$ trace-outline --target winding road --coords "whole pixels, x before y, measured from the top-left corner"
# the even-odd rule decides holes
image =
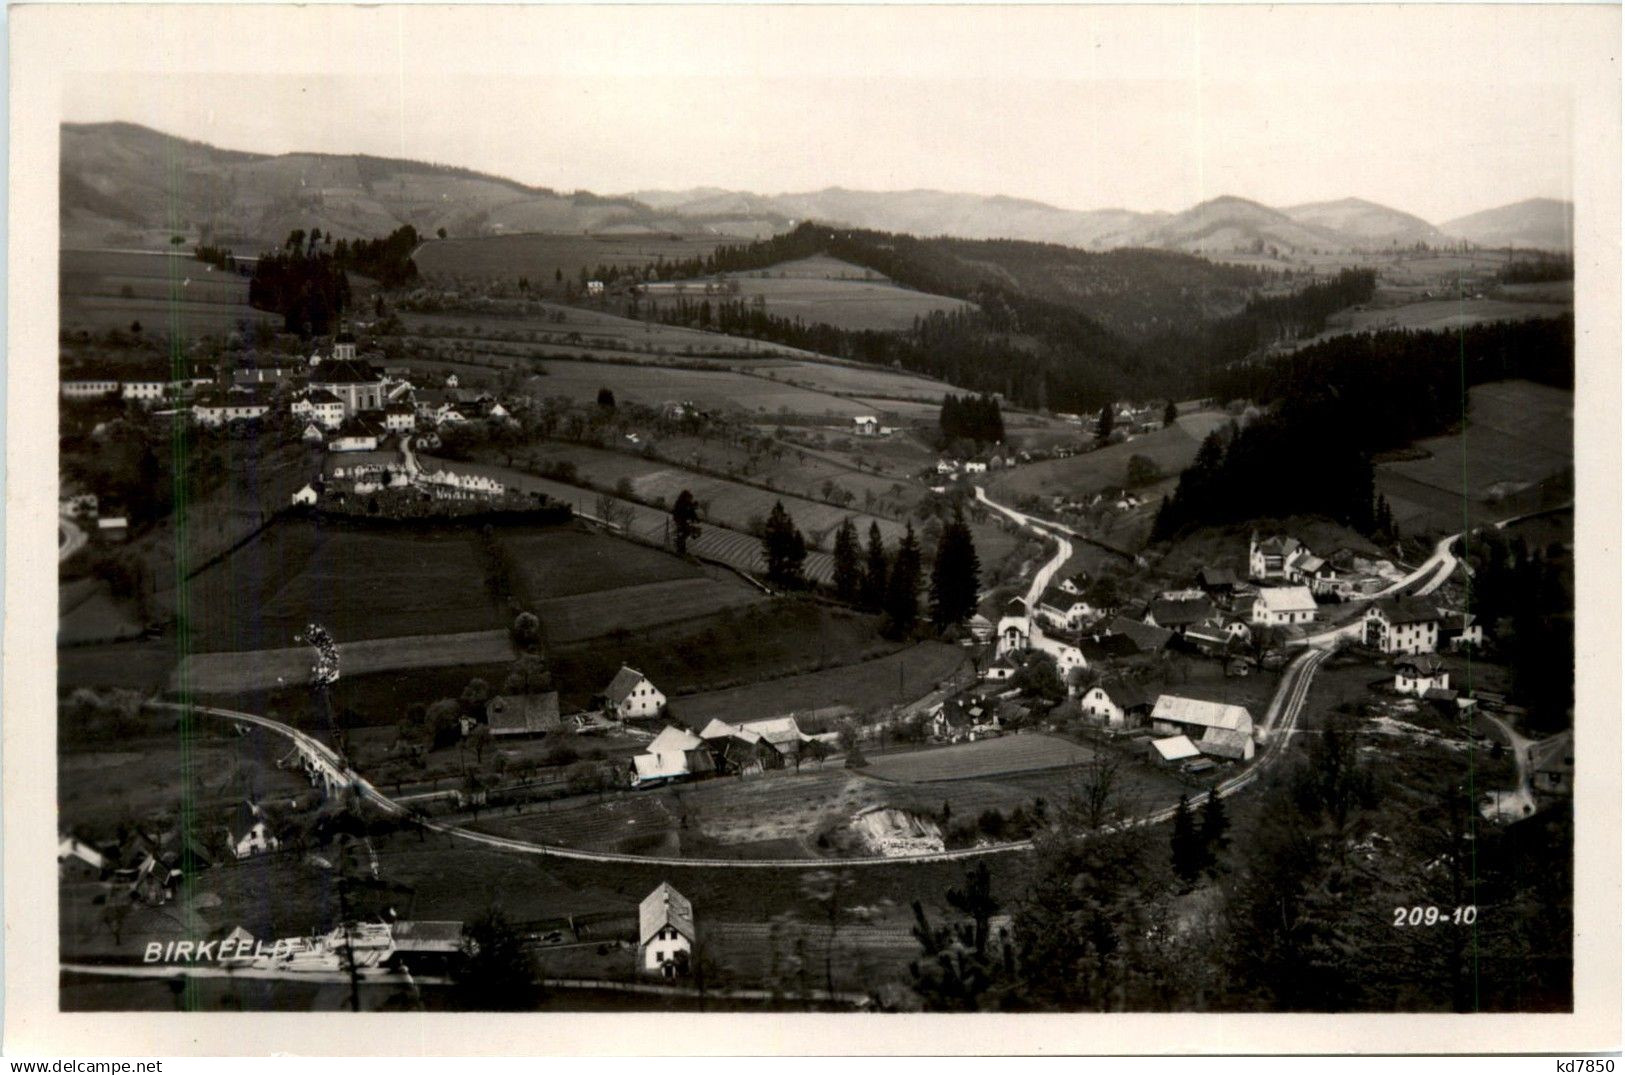
[[[290,740],[329,786],[351,787],[366,802],[393,817],[412,817],[426,830],[501,851],[583,861],[680,868],[757,869],[821,869],[951,862],[1031,849],[1031,840],[994,845],[906,855],[853,858],[718,859],[650,856],[577,849],[502,837],[427,818],[387,795],[347,765],[333,748],[307,733],[270,717],[217,707],[149,701],[150,708],[212,717],[258,727]],[[1257,734],[1264,749],[1245,771],[1218,784],[1211,793],[1226,797],[1246,788],[1281,757],[1297,725],[1316,668],[1333,650],[1317,647],[1308,649],[1287,667]],[[981,488],[977,490],[978,500],[1058,542],[1057,554],[1040,568],[1028,593],[1035,597],[1072,554],[1069,541],[1026,516],[987,499]],[[1126,827],[1160,824],[1171,818],[1177,807],[1170,806],[1124,822]],[[1204,802],[1210,793],[1204,792],[1190,799],[1192,806]]]

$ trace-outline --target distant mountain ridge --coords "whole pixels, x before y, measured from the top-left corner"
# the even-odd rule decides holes
[[[459,237],[537,232],[700,232],[744,238],[763,238],[806,220],[911,235],[1046,242],[1089,250],[1143,247],[1207,255],[1252,250],[1288,254],[1368,250],[1456,241],[1564,250],[1571,246],[1572,204],[1539,198],[1466,216],[1437,227],[1408,213],[1355,198],[1275,209],[1241,197],[1217,197],[1179,213],[1065,209],[1029,199],[924,190],[873,192],[832,187],[812,192],[766,195],[713,187],[607,196],[586,192],[565,193],[453,166],[369,156],[308,153],[265,154],[222,149],[124,122],[61,126],[60,215],[64,246],[161,242],[177,229],[191,237],[252,247],[279,242],[292,229],[317,227],[338,237],[381,236],[408,222],[425,235],[442,228]]]

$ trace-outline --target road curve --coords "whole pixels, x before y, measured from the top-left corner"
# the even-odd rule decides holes
[[[59,531],[61,538],[59,545],[59,563],[64,562],[73,556],[86,545],[88,538],[83,529],[74,521],[64,515],[59,517]]]

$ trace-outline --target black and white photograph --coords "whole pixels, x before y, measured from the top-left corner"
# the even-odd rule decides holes
[[[13,311],[23,272],[53,313],[11,361],[39,378],[30,454],[7,467],[54,511],[54,629],[47,552],[7,557],[33,588],[34,693],[11,693],[15,597],[7,603],[8,704],[7,734],[41,738],[32,773],[7,772],[7,844],[23,779],[57,859],[18,866],[39,898],[48,1013],[584,1014],[832,1015],[864,1035],[901,1013],[1468,1015],[1491,1036],[1501,1016],[1611,1011],[1618,1048],[1618,7],[1440,7],[161,7],[12,9],[47,71],[31,250],[12,232]]]

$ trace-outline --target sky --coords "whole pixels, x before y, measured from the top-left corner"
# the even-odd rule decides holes
[[[1305,8],[886,8],[806,7],[418,9],[299,8],[142,16],[127,34],[88,47],[62,79],[64,120],[126,120],[232,149],[364,153],[455,164],[537,185],[610,193],[709,186],[774,193],[838,186],[869,190],[926,188],[1036,199],[1070,209],[1178,210],[1223,193],[1281,206],[1357,195],[1438,221],[1529,197],[1570,197],[1575,115],[1566,57],[1584,45],[1618,9],[1341,7]]]

